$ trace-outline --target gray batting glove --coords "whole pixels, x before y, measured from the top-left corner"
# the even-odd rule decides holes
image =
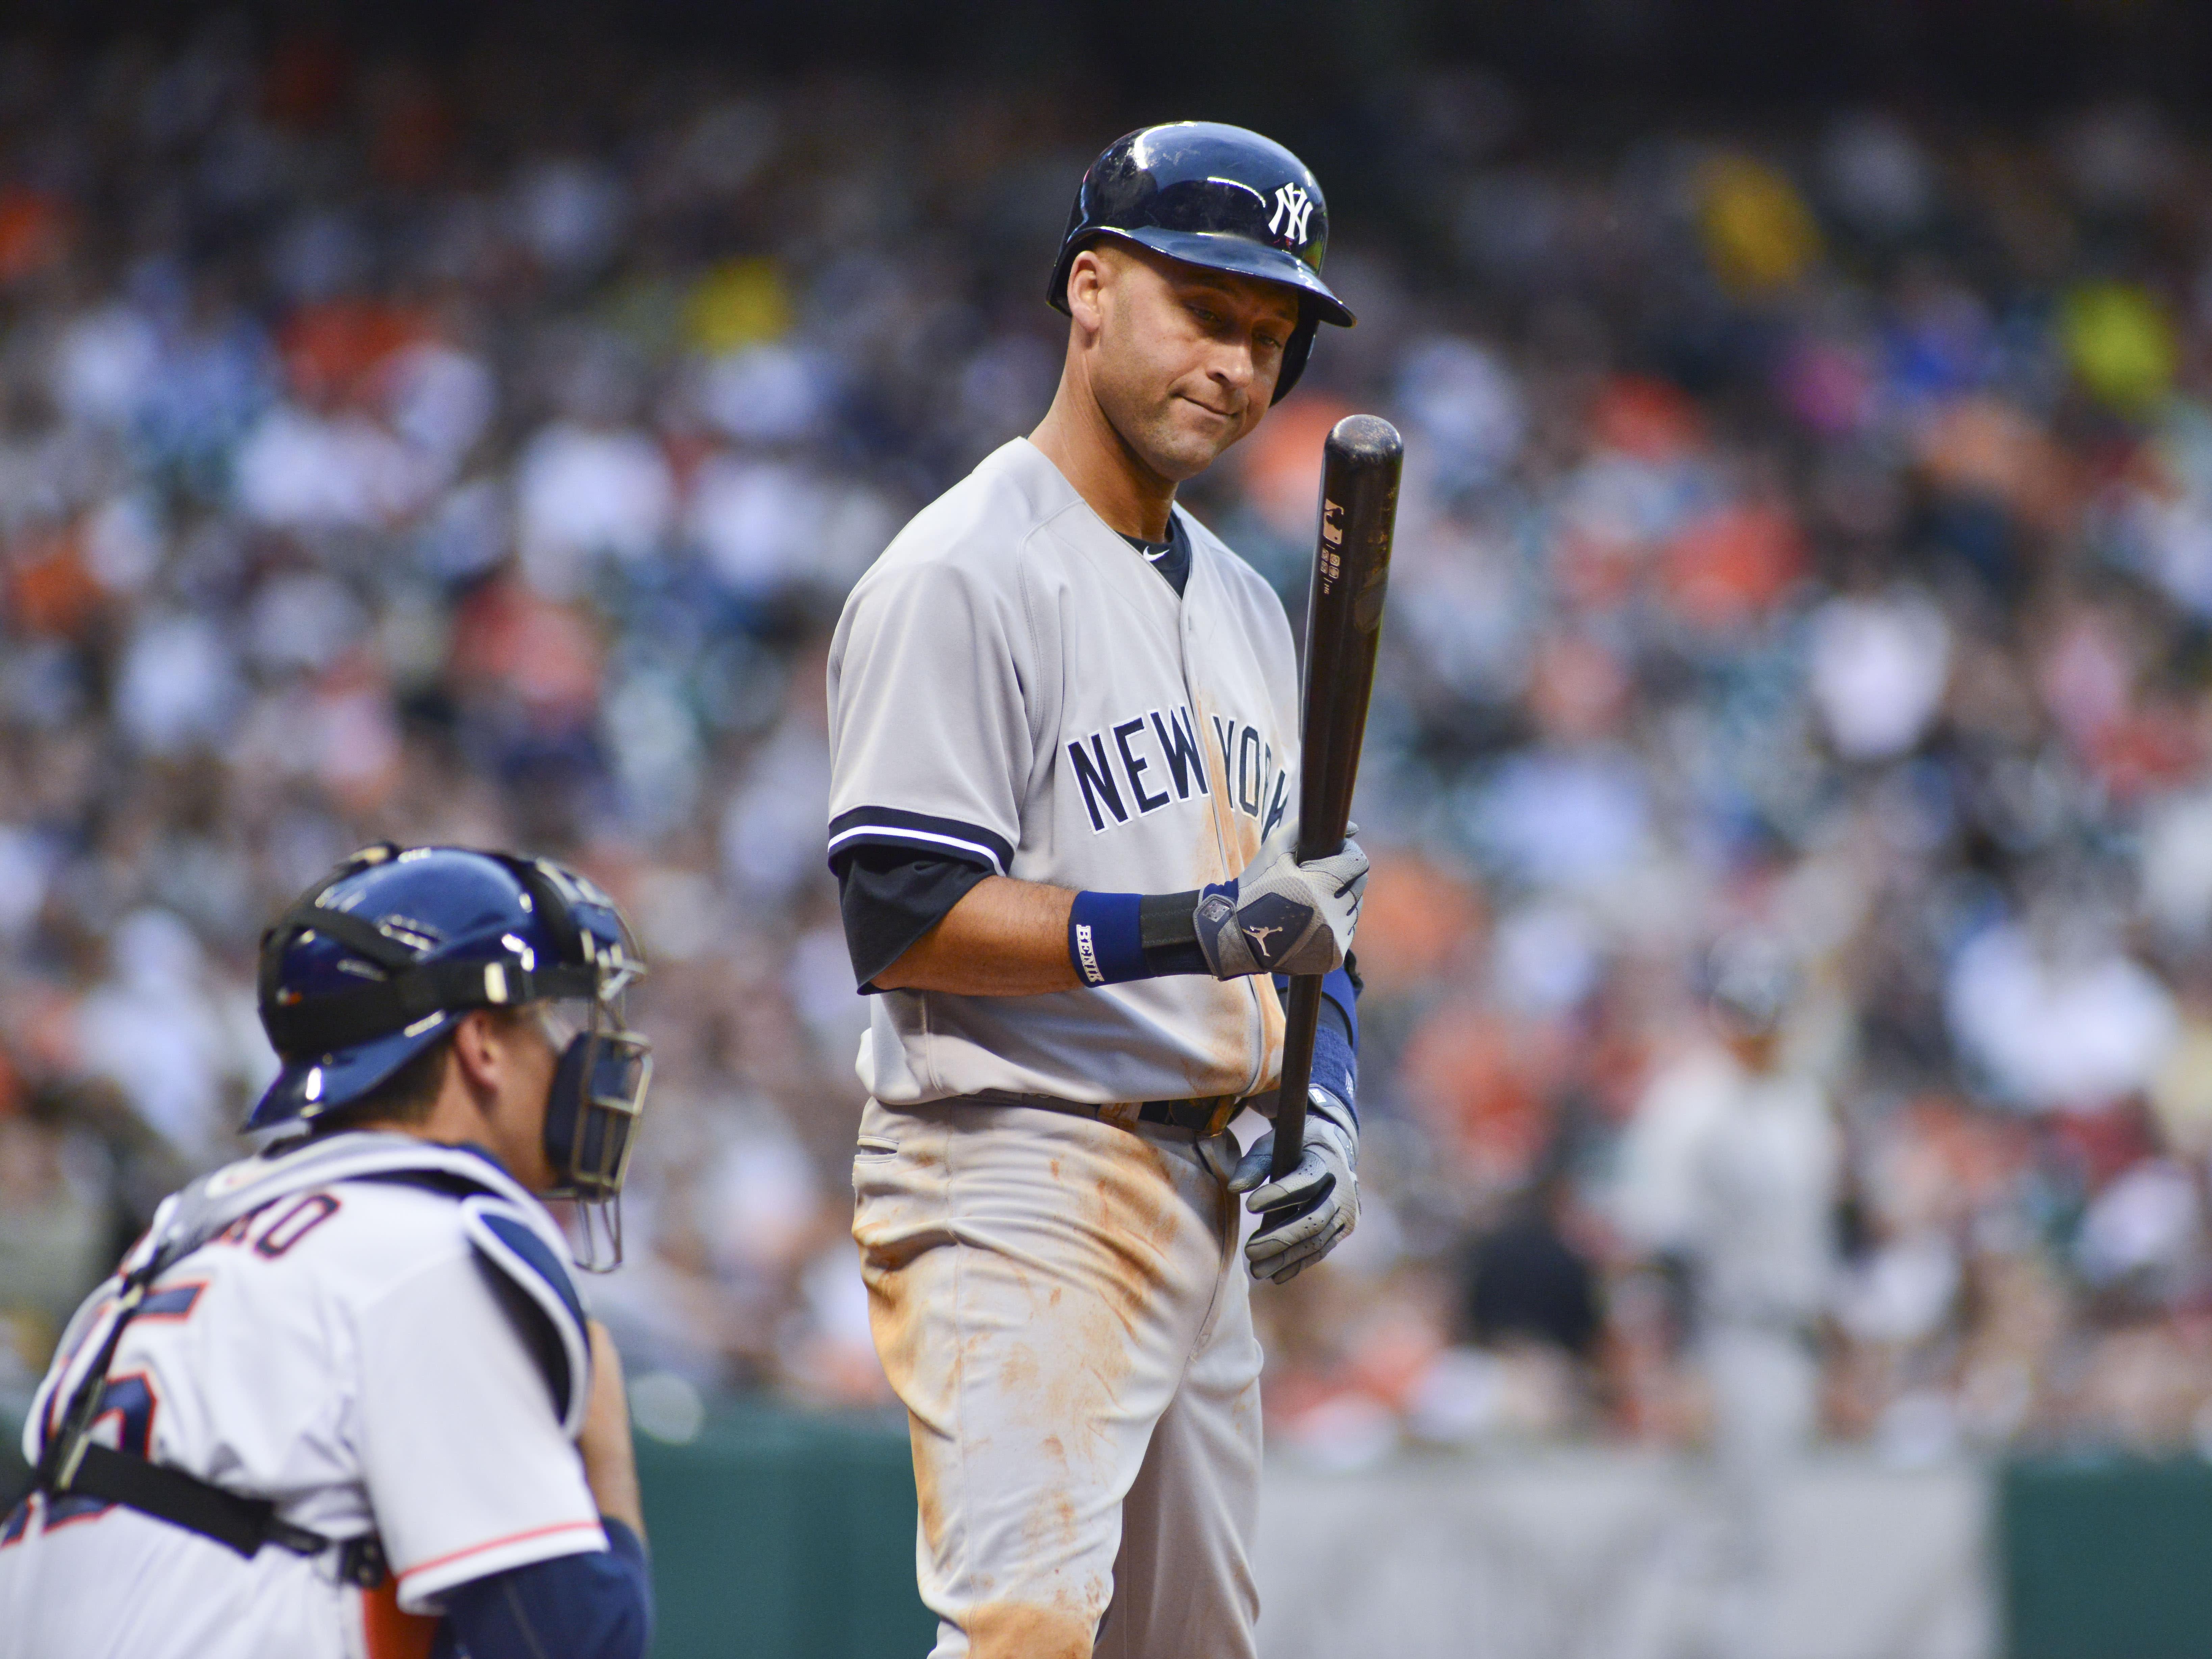
[[[1288,827],[1269,838],[1250,865],[1232,881],[1201,890],[1194,916],[1198,941],[1213,976],[1224,980],[1262,973],[1310,975],[1326,974],[1341,964],[1352,939],[1369,871],[1369,860],[1355,841],[1347,838],[1340,852],[1309,864],[1296,863]]]
[[[1271,1129],[1240,1161],[1228,1184],[1231,1192],[1249,1192],[1246,1208],[1267,1218],[1245,1247],[1252,1277],[1283,1285],[1328,1254],[1356,1227],[1358,1212],[1357,1178],[1358,1130],[1354,1115],[1327,1091],[1310,1090],[1302,1158],[1291,1174],[1279,1182],[1268,1179],[1275,1138]]]

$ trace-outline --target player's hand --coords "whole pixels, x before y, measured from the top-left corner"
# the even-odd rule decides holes
[[[1319,975],[1340,966],[1352,939],[1369,871],[1369,860],[1355,841],[1347,838],[1340,852],[1304,866],[1295,861],[1288,826],[1265,842],[1256,858],[1231,882],[1202,890],[1194,914],[1198,942],[1215,977],[1225,980],[1259,973]]]
[[[1330,1252],[1357,1224],[1358,1208],[1356,1167],[1358,1133],[1353,1114],[1327,1091],[1317,1088],[1310,1091],[1302,1158],[1291,1174],[1279,1182],[1269,1179],[1275,1135],[1272,1129],[1241,1159],[1228,1184],[1231,1192],[1248,1193],[1247,1208],[1267,1218],[1245,1247],[1252,1277],[1282,1285]]]
[[[644,1527],[621,1357],[605,1324],[595,1319],[587,1322],[592,1349],[592,1385],[577,1442],[589,1488],[601,1514],[626,1523],[643,1539]]]

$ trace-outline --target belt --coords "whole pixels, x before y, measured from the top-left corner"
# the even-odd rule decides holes
[[[1137,1115],[1140,1121],[1187,1129],[1202,1139],[1221,1133],[1237,1114],[1242,1097],[1224,1096],[1143,1102]]]
[[[1132,1121],[1181,1130],[1203,1140],[1223,1133],[1243,1103],[1243,1097],[1232,1095],[1131,1103],[1081,1103],[1042,1095],[990,1091],[963,1097],[979,1104],[1024,1106],[1062,1112],[1132,1127]]]

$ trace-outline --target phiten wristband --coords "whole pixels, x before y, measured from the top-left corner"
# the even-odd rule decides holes
[[[1143,952],[1140,916],[1142,896],[1133,893],[1110,893],[1086,890],[1078,893],[1072,906],[1068,930],[1070,959],[1084,984],[1097,987],[1151,977]]]
[[[1146,895],[1086,891],[1078,892],[1071,910],[1068,935],[1069,958],[1084,985],[1097,987],[1170,975],[1206,973],[1208,969],[1197,942],[1194,918],[1198,894],[1196,890],[1173,894]]]

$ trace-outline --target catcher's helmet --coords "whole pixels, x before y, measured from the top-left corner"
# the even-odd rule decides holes
[[[562,1050],[547,1112],[545,1150],[561,1183],[554,1194],[592,1200],[612,1199],[622,1187],[650,1073],[648,1043],[621,1025],[621,996],[645,968],[615,902],[587,878],[550,861],[451,848],[400,848],[383,842],[357,853],[313,886],[263,938],[258,983],[260,1018],[283,1066],[248,1119],[249,1132],[307,1123],[367,1094],[447,1034],[460,1015],[473,1008],[546,1004],[545,1026]]]
[[[1320,278],[1328,236],[1327,210],[1321,189],[1310,171],[1285,147],[1246,129],[1215,123],[1189,122],[1143,128],[1115,141],[1091,165],[1081,182],[1047,292],[1049,303],[1066,313],[1068,271],[1078,251],[1103,236],[1117,238],[1187,263],[1280,283],[1297,290],[1301,302],[1299,324],[1285,349],[1273,399],[1279,402],[1293,387],[1305,366],[1319,322],[1349,327],[1356,319]]]

